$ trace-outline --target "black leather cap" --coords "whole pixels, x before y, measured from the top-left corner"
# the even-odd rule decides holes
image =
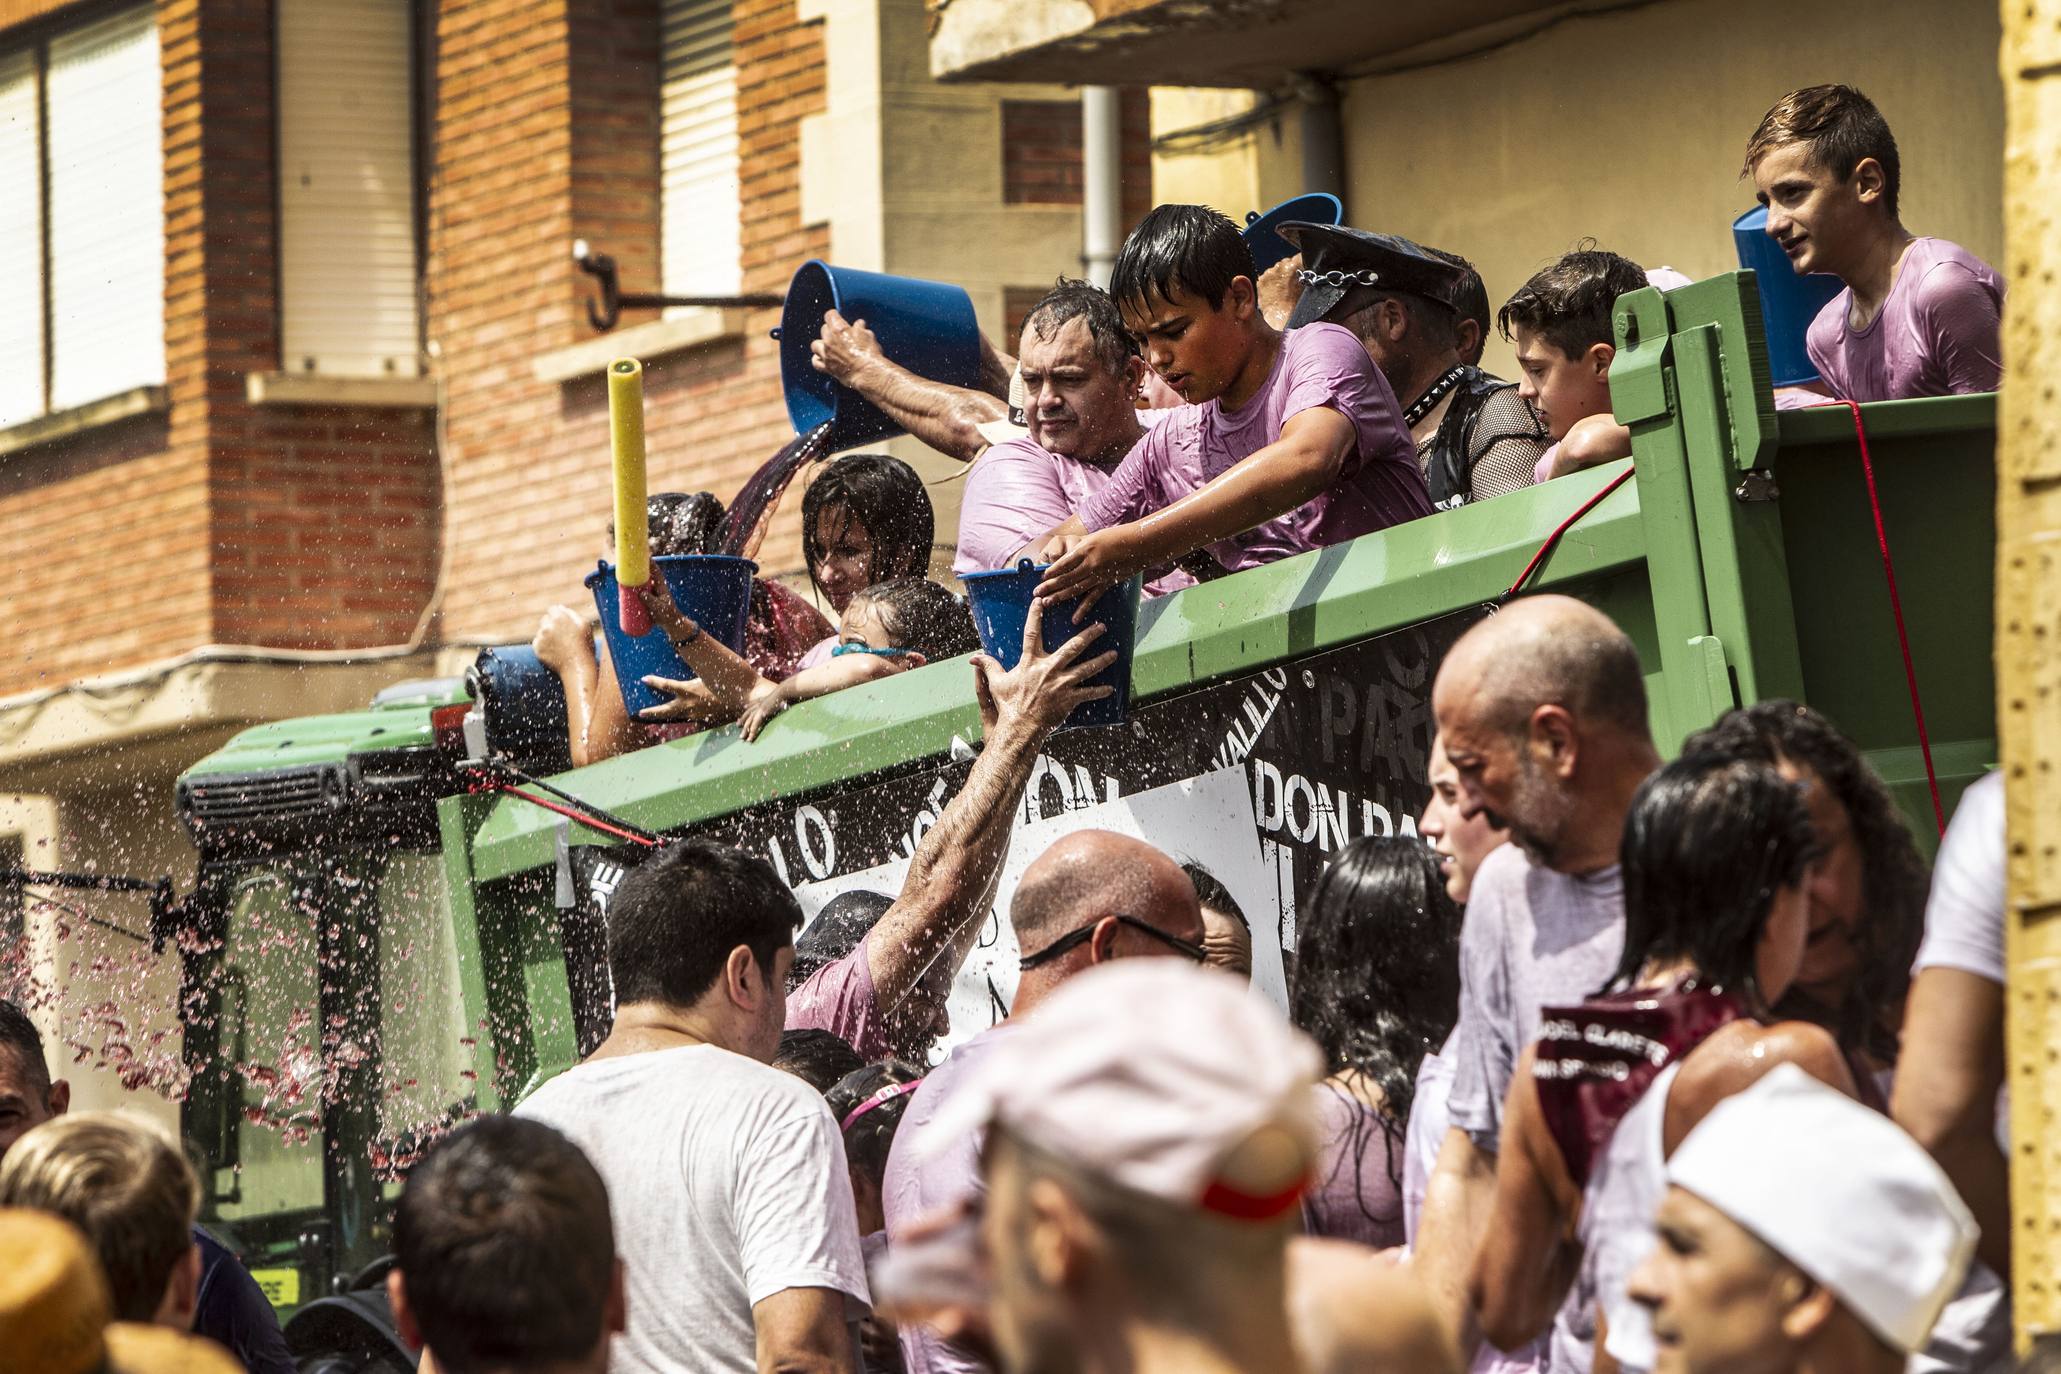
[[[1276,231],[1296,246],[1303,256],[1304,289],[1286,327],[1292,329],[1324,318],[1356,287],[1365,286],[1422,296],[1455,308],[1466,283],[1466,272],[1405,238],[1348,227],[1306,222],[1280,224]]]

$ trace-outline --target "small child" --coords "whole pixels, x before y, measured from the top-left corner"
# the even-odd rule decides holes
[[[897,577],[854,592],[843,613],[841,634],[828,662],[802,669],[777,684],[765,677],[728,647],[702,633],[698,625],[675,607],[662,579],[656,577],[639,590],[654,624],[662,628],[726,717],[737,719],[744,740],[754,741],[768,720],[796,702],[974,651],[979,645],[966,604],[949,590],[920,577]],[[712,723],[693,683],[653,676],[642,679],[646,685],[675,696],[676,700],[639,712],[639,720],[658,722],[685,717]]]
[[[1648,276],[1638,265],[1617,254],[1591,248],[1572,251],[1534,275],[1504,304],[1498,315],[1499,331],[1514,344],[1521,375],[1519,394],[1538,411],[1552,443],[1539,460],[1536,476],[1539,482],[1631,455],[1631,435],[1612,415],[1608,375],[1615,351],[1611,314],[1619,295],[1648,286]]]
[[[1826,304],[1807,331],[1807,351],[1832,397],[1860,402],[1996,390],[2001,377],[2000,320],[2005,285],[1994,268],[1946,239],[1912,236],[1899,219],[1900,161],[1895,140],[1878,108],[1859,90],[1843,85],[1820,85],[1792,91],[1768,111],[1748,143],[1743,174],[1753,178],[1759,203],[1767,208],[1766,232],[1783,248],[1797,274],[1822,273],[1838,276],[1848,287]]]

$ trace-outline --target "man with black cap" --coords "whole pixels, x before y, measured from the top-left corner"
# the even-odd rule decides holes
[[[1482,372],[1462,357],[1470,332],[1478,359],[1480,329],[1469,329],[1469,299],[1480,282],[1466,261],[1430,251],[1407,239],[1349,227],[1297,222],[1280,226],[1280,233],[1301,248],[1303,292],[1287,324],[1290,330],[1317,321],[1340,324],[1356,335],[1401,402],[1433,505],[1443,510],[1534,484],[1534,469],[1547,443],[1543,425],[1512,384]]]

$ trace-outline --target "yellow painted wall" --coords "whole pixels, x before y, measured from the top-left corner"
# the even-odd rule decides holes
[[[2000,23],[1995,3],[1977,0],[1666,0],[1641,9],[1571,22],[1482,57],[1349,84],[1344,102],[1350,222],[1409,236],[1470,257],[1483,273],[1497,306],[1533,271],[1586,236],[1649,267],[1665,263],[1696,277],[1737,266],[1728,225],[1753,202],[1750,186],[1737,178],[1745,142],[1767,107],[1789,88],[1826,81],[1855,83],[1879,104],[1898,138],[1903,164],[1902,219],[1914,232],[1952,238],[1992,263],[2001,263],[2003,111],[1997,64]],[[1509,347],[1494,339],[1486,362],[1512,377]]]

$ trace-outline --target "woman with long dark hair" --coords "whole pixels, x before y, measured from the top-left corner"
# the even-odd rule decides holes
[[[1362,837],[1346,845],[1310,886],[1299,907],[1291,1017],[1325,1052],[1328,1074],[1319,1098],[1325,1136],[1320,1172],[1304,1202],[1309,1232],[1385,1248],[1403,1243],[1402,1181],[1405,1133],[1420,1063],[1444,1042],[1457,1017],[1459,910],[1448,895],[1439,859],[1420,840],[1398,837]]]
[[[872,585],[899,577],[926,577],[930,563],[935,530],[933,506],[920,476],[907,464],[887,454],[865,453],[842,456],[818,473],[804,491],[801,514],[803,554],[812,582],[831,608],[833,619],[840,617],[854,595]],[[839,638],[833,633],[802,660],[801,667],[812,667],[828,660]]]
[[[1554,1372],[1592,1369],[1600,1340],[1623,1370],[1648,1369],[1654,1361],[1650,1329],[1626,1297],[1626,1280],[1652,1246],[1651,1218],[1665,1189],[1665,1158],[1713,1107],[1782,1063],[1791,1063],[1852,1095],[1855,1086],[1834,1036],[1813,1023],[1781,1019],[1774,1009],[1791,987],[1803,958],[1808,912],[1806,885],[1821,854],[1801,787],[1768,765],[1692,752],[1656,771],[1634,796],[1621,845],[1627,937],[1619,966],[1602,991],[1578,1006],[1544,1008],[1541,1036],[1517,1064],[1498,1152],[1496,1204],[1469,1286],[1484,1332],[1500,1349],[1514,1349],[1552,1327],[1546,1368]]]

